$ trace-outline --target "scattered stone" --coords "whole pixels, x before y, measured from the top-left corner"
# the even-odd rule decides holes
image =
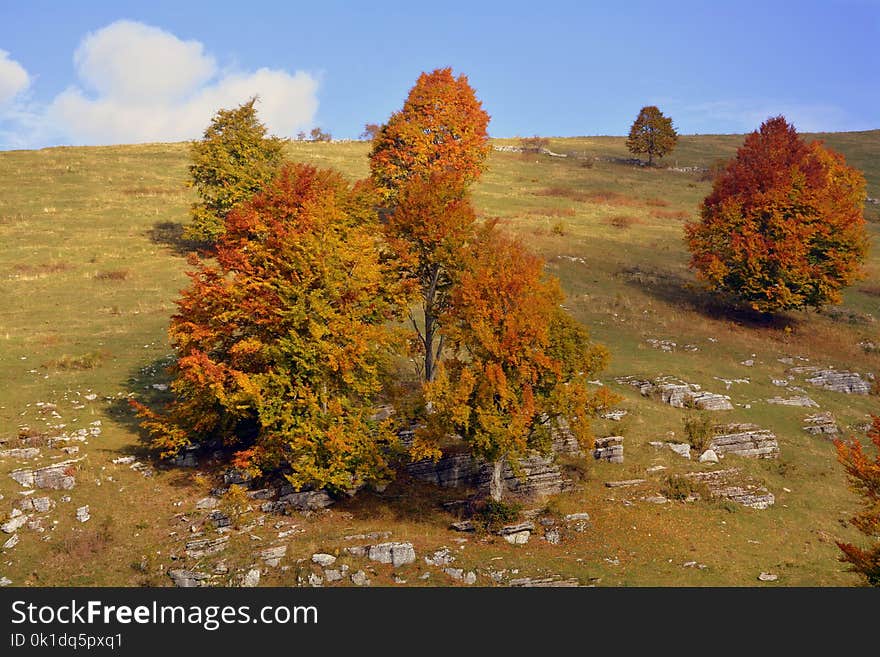
[[[222,536],[214,539],[200,539],[188,541],[185,546],[186,555],[193,558],[200,558],[218,553],[224,550],[227,546],[229,540],[229,536]]]
[[[215,509],[219,505],[220,501],[219,499],[215,497],[210,496],[201,499],[196,502],[195,508],[201,510]]]
[[[839,371],[832,369],[815,371],[806,381],[812,385],[827,390],[849,394],[853,394],[866,395],[870,393],[871,386],[870,382],[863,379],[860,374],[848,371]]]
[[[258,586],[260,581],[261,573],[259,569],[253,568],[255,569],[249,569],[243,578],[241,584],[242,587],[252,588]]]
[[[357,586],[367,586],[370,584],[370,580],[367,578],[366,574],[363,570],[359,570],[351,574],[350,578],[351,582]]]
[[[13,448],[15,449],[0,450],[0,458],[6,458],[29,459],[34,458],[40,455],[40,450],[37,448]]]
[[[616,377],[617,383],[636,387],[643,396],[654,398],[662,402],[678,408],[694,407],[703,410],[715,411],[722,410],[731,410],[733,407],[728,397],[715,393],[703,391],[699,385],[686,382],[666,376],[650,380],[640,379],[634,376]]]
[[[580,513],[568,514],[564,517],[564,522],[572,528],[575,532],[581,533],[587,530],[590,525],[590,518],[589,513],[581,512]]]
[[[325,490],[315,491],[292,492],[281,496],[275,501],[270,501],[263,504],[260,508],[265,512],[282,512],[288,509],[293,509],[301,511],[313,511],[325,508],[333,504],[333,500]]]
[[[468,520],[464,520],[451,523],[450,527],[456,531],[463,532],[471,532],[475,531],[475,527],[472,521]]]
[[[607,436],[609,437],[597,438],[594,442],[593,457],[597,460],[603,460],[612,463],[624,463],[623,446],[623,436]]]
[[[661,495],[655,495],[649,496],[644,498],[644,501],[651,503],[658,504],[664,504],[668,502],[667,498]]]
[[[758,576],[758,580],[765,582],[770,582],[778,580],[778,576],[775,574],[765,572],[761,572]]]
[[[28,511],[32,510],[39,513],[45,513],[55,507],[55,503],[50,497],[39,497],[35,498],[27,498],[18,503],[18,507],[23,511]]]
[[[2,546],[2,549],[7,550],[5,549],[10,549],[14,547],[18,544],[19,540],[19,535],[16,533],[11,536]]]
[[[580,586],[579,580],[575,578],[562,579],[559,575],[542,578],[531,578],[527,577],[512,579],[507,584],[512,587],[576,587]]]
[[[5,533],[10,534],[16,533],[15,532],[27,523],[29,517],[25,515],[18,509],[14,509],[10,515],[10,519],[5,523],[0,525],[0,529]]]
[[[615,421],[619,421],[628,414],[628,410],[619,409],[615,409],[604,413],[599,416],[604,419]]]
[[[425,556],[424,559],[427,565],[436,566],[445,566],[455,561],[455,559],[448,547],[444,547],[434,552],[432,556]]]
[[[553,545],[557,545],[561,542],[562,538],[559,529],[554,527],[545,531],[544,536],[543,535],[544,540]]]
[[[276,567],[279,565],[280,561],[287,553],[287,545],[281,545],[262,550],[257,554],[269,567]]]
[[[469,571],[464,575],[463,582],[467,585],[472,585],[476,583],[477,577],[476,573],[473,571]]]
[[[691,458],[690,454],[691,448],[690,444],[686,443],[680,443],[668,442],[664,444],[671,450],[677,454],[687,459]]]
[[[315,573],[309,573],[308,578],[308,582],[310,586],[315,587],[321,587],[323,584],[323,578]]]
[[[802,395],[788,398],[774,397],[766,400],[767,403],[772,404],[789,406],[812,407],[818,408],[820,406],[816,402],[807,396]]]
[[[69,490],[75,486],[75,479],[72,474],[75,464],[85,457],[80,458],[61,462],[35,470],[15,470],[9,475],[21,485],[28,488],[43,488]]]
[[[667,469],[667,467],[662,465],[655,465],[647,468],[646,467],[646,472],[651,473],[653,473],[663,471]]]
[[[85,505],[76,509],[76,519],[80,522],[87,522],[90,518],[89,506]]]
[[[167,572],[177,587],[185,588],[205,586],[209,578],[208,574],[195,571],[180,569],[174,569]]]
[[[135,462],[135,456],[125,456],[123,457],[119,457],[112,460],[113,465],[114,464],[129,465]]]
[[[356,548],[347,548],[350,552],[354,550],[361,554],[365,554],[368,559],[382,563],[391,563],[395,568],[415,561],[416,555],[412,544],[407,542],[389,542],[386,543],[364,546],[359,550]]]
[[[5,577],[0,577],[0,587],[3,587],[8,586],[13,583],[10,579],[4,576]]]
[[[813,435],[823,435],[831,438],[836,437],[840,432],[833,414],[829,411],[826,412],[805,416],[803,430]]]
[[[740,364],[747,367],[753,367],[755,363],[754,359],[746,359],[748,360],[741,361]]]
[[[312,555],[311,559],[313,563],[317,564],[325,568],[332,565],[336,562],[337,558],[333,555],[324,553],[317,553]]]
[[[630,480],[611,481],[605,482],[605,486],[609,488],[626,487],[630,487],[639,485],[645,483],[646,479],[634,479]]]
[[[707,449],[699,458],[699,462],[704,463],[718,463],[719,459],[716,453],[713,449]]]
[[[339,581],[343,578],[341,571],[334,569],[328,569],[324,571],[324,573],[327,583]]]
[[[711,439],[710,448],[717,454],[734,454],[745,457],[760,458],[779,458],[779,448],[776,436],[770,431],[749,423],[736,423],[738,424],[720,425],[715,428],[716,435]]]
[[[532,531],[534,531],[534,524],[530,522],[525,522],[512,525],[508,525],[501,528],[498,532],[507,542],[513,545],[522,545],[528,542]]]
[[[231,526],[231,518],[223,512],[219,510],[214,510],[208,515],[208,519],[213,523],[215,528],[218,529],[227,528]]]

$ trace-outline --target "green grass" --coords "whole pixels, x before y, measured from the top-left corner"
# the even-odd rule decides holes
[[[612,350],[612,364],[602,379],[623,396],[628,415],[620,423],[597,422],[596,434],[624,434],[626,464],[591,463],[583,490],[552,502],[558,512],[590,511],[593,527],[554,546],[534,538],[525,546],[513,547],[496,537],[473,535],[461,550],[447,526],[451,518],[436,502],[458,494],[397,482],[382,495],[364,494],[323,514],[279,519],[295,529],[284,565],[263,577],[264,583],[290,585],[306,572],[312,551],[340,551],[345,534],[382,530],[414,543],[421,561],[398,571],[411,585],[453,584],[441,573],[421,581],[422,556],[445,544],[458,554],[457,567],[519,569],[521,576],[554,573],[601,585],[754,585],[761,570],[780,574],[779,585],[854,585],[859,581],[838,562],[832,538],[861,539],[845,521],[857,508],[829,442],[800,430],[806,410],[768,405],[762,400],[785,392],[770,383],[787,369],[777,358],[788,354],[863,372],[880,372],[880,357],[857,346],[861,340],[880,341],[875,319],[880,311],[880,258],[875,247],[867,263],[867,278],[846,291],[841,313],[794,313],[769,326],[724,309],[694,288],[682,239],[683,217],[693,217],[710,184],[697,173],[629,166],[623,137],[551,139],[550,150],[573,155],[565,159],[493,152],[487,172],[473,193],[481,218],[495,217],[547,260],[547,268],[562,279],[569,310]],[[139,431],[124,399],[130,395],[160,397],[168,348],[166,330],[178,291],[187,284],[186,246],[179,237],[194,192],[186,187],[187,148],[182,143],[92,148],[60,148],[0,153],[0,435],[11,445],[23,425],[33,433],[57,433],[102,421],[102,435],[89,440],[71,498],[48,515],[59,524],[43,533],[23,529],[19,545],[0,554],[0,575],[27,585],[168,585],[162,568],[211,565],[224,558],[233,573],[252,564],[251,552],[275,537],[274,518],[233,538],[226,553],[198,562],[180,559],[190,526],[205,515],[192,508],[211,486],[182,470],[159,470],[150,479],[109,461],[124,454],[143,454]],[[684,441],[683,412],[647,399],[610,381],[616,375],[669,373],[730,396],[736,407],[718,418],[754,422],[778,433],[780,461],[724,460],[766,484],[777,496],[776,506],[760,511],[709,502],[650,504],[636,498],[664,487],[666,478],[699,466],[646,445],[671,433]],[[367,143],[291,143],[289,157],[337,168],[352,179],[367,175]],[[820,136],[865,172],[870,197],[880,197],[880,131]],[[742,136],[686,136],[662,166],[703,167],[735,152]],[[799,382],[846,429],[862,423],[879,406],[875,397],[856,397],[815,390]],[[0,458],[0,515],[9,511],[21,488],[5,474],[26,464]],[[646,467],[666,465],[640,492],[605,489],[604,480],[644,477]],[[697,345],[699,351],[668,353],[649,347],[649,337]],[[373,565],[373,584],[391,584],[391,567]],[[74,518],[75,508],[89,503],[93,520],[81,525]],[[41,465],[60,453],[42,447]],[[751,380],[726,388],[717,378]],[[878,224],[871,222],[868,232],[876,245]],[[707,568],[683,568],[691,560]]]

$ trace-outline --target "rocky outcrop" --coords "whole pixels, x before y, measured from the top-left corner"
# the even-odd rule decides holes
[[[788,398],[776,397],[768,399],[765,401],[770,404],[805,407],[813,407],[817,408],[820,406],[814,400],[804,395],[800,396],[796,396]]]
[[[833,415],[830,411],[826,412],[805,416],[803,430],[813,435],[823,436],[832,439],[839,434],[839,428]]]
[[[698,384],[689,383],[670,377],[661,377],[651,380],[642,379],[632,376],[615,378],[617,383],[636,387],[643,396],[654,398],[662,402],[678,408],[695,408],[708,411],[731,410],[733,407],[728,397],[723,395],[702,390]]]
[[[606,436],[608,437],[598,438],[594,441],[593,457],[597,460],[603,460],[612,463],[623,463],[624,459],[623,436]]]
[[[716,434],[710,442],[710,448],[717,454],[735,454],[741,456],[753,458],[779,458],[779,448],[776,435],[766,429],[762,429],[755,424],[742,423],[716,426]]]
[[[837,392],[848,394],[853,394],[866,395],[870,393],[871,385],[870,381],[863,379],[859,373],[847,371],[839,371],[832,369],[814,371],[807,379],[807,382],[816,387]]]
[[[323,509],[333,504],[333,500],[326,491],[322,490],[316,491],[310,491],[292,492],[287,492],[283,489],[278,499],[273,501],[268,501],[261,505],[261,510],[265,512],[281,513],[287,510],[312,511]]]
[[[562,468],[554,461],[557,455],[583,455],[575,437],[565,426],[553,429],[553,439],[550,455],[535,452],[519,460],[515,467],[509,462],[502,463],[502,493],[529,499],[537,499],[573,489],[573,481],[564,475]],[[414,477],[444,487],[460,487],[475,488],[481,491],[488,491],[493,471],[493,464],[477,461],[467,453],[454,452],[445,454],[436,462],[429,460],[418,461],[407,466],[407,472]]]
[[[40,455],[40,450],[37,448],[12,448],[14,449],[0,450],[0,458],[31,459]]]
[[[226,549],[229,540],[229,536],[222,536],[214,539],[196,539],[187,542],[185,548],[187,556],[193,558],[199,558],[216,554]]]
[[[775,503],[775,496],[763,486],[750,480],[742,478],[738,468],[730,468],[730,469],[688,473],[684,475],[686,478],[703,483],[706,485],[712,497],[730,500],[743,506],[758,509],[766,509]]]
[[[74,465],[85,457],[80,458],[61,462],[35,470],[23,469],[15,470],[9,475],[21,485],[28,488],[45,488],[59,490],[69,490],[75,487]]]
[[[201,572],[179,569],[171,570],[168,573],[176,586],[184,588],[207,586],[209,575]]]
[[[345,551],[353,556],[360,557],[365,557],[373,561],[381,563],[389,563],[396,567],[414,562],[417,558],[412,544],[408,542],[389,542],[378,544],[361,546],[357,546],[344,548]]]

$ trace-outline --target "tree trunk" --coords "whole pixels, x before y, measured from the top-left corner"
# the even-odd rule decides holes
[[[430,281],[424,293],[424,329],[423,344],[425,349],[424,368],[425,380],[429,382],[435,380],[436,368],[440,355],[439,350],[435,353],[434,343],[437,329],[437,317],[435,313],[437,291],[441,270],[440,265],[435,264],[432,269]],[[440,345],[442,349],[442,339]]]
[[[503,459],[499,459],[492,462],[492,472],[489,484],[489,494],[492,500],[497,501],[501,501],[503,494],[503,484],[502,480],[503,466]]]

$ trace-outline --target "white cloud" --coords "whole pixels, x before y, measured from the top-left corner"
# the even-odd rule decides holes
[[[179,141],[200,137],[217,109],[234,107],[257,95],[260,99],[257,106],[260,118],[272,134],[288,137],[313,124],[318,107],[316,78],[306,72],[264,68],[251,72],[221,71],[214,59],[198,41],[184,41],[162,29],[131,21],[118,21],[85,36],[73,56],[78,83],[61,92],[46,106],[5,114],[7,124],[13,122],[19,130],[0,130],[0,137],[10,145],[45,146],[48,142],[84,145]]]
[[[30,83],[30,78],[26,70],[16,61],[10,58],[8,52],[0,50],[0,106],[6,105],[27,88]]]

